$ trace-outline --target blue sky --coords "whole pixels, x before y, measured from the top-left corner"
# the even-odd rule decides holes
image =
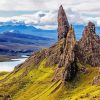
[[[73,24],[86,24],[89,22],[87,21],[92,21],[98,26],[100,26],[100,0],[0,0],[0,22],[12,21],[22,21],[28,24],[32,24],[37,27],[39,28],[48,29],[53,29],[57,28],[57,12],[60,5],[62,4],[65,10],[70,23]]]

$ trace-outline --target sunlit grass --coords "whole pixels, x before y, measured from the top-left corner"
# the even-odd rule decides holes
[[[0,91],[0,95],[10,95],[11,99],[14,100],[82,100],[99,100],[100,88],[100,86],[93,86],[92,83],[94,77],[97,76],[98,70],[99,67],[91,67],[86,65],[88,71],[86,74],[82,73],[78,73],[78,74],[75,80],[65,85],[62,79],[57,79],[54,81],[52,81],[53,78],[55,74],[55,71],[57,67],[57,65],[49,67],[46,67],[45,65],[46,59],[45,59],[37,66],[39,67],[27,69],[23,67],[22,69],[15,73],[11,73],[10,76],[9,73],[7,73],[2,76],[2,73],[0,77],[2,79],[6,77],[6,81],[0,83]],[[64,68],[62,67],[59,72],[60,73],[62,74]],[[24,74],[27,70],[27,72],[24,76]],[[80,68],[82,67],[79,63]],[[0,99],[1,100],[2,100],[2,96]],[[8,74],[9,76],[7,77]]]

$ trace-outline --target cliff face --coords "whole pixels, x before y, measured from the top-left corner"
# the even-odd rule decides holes
[[[76,55],[80,58],[78,58],[80,62],[82,62],[84,64],[90,64],[92,66],[100,66],[100,38],[97,34],[96,36],[95,28],[95,24],[91,22],[90,21],[86,27],[85,27],[82,38],[81,39],[78,43],[78,47],[79,49],[77,51],[78,55]]]
[[[66,37],[69,29],[69,23],[66,16],[65,12],[62,6],[62,4],[59,8],[58,15],[58,40],[59,40]]]

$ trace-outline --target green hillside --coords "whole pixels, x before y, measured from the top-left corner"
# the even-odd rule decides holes
[[[97,75],[99,67],[88,67],[87,65],[87,73],[78,73],[76,79],[75,79],[71,82],[64,85],[63,81],[61,77],[63,69],[63,66],[57,74],[59,75],[55,76],[55,70],[57,69],[57,65],[49,67],[45,67],[44,65],[46,61],[46,59],[41,62],[40,63],[38,66],[33,68],[31,66],[34,64],[30,64],[32,65],[28,67],[25,67],[20,70],[16,72],[13,71],[12,73],[0,74],[0,100],[9,100],[9,98],[12,100],[82,100],[99,100],[100,98],[99,93],[100,95],[100,87],[98,86],[92,85],[93,78]],[[55,80],[54,79],[53,81],[54,77],[56,77]],[[80,65],[79,67],[81,68],[81,65],[79,64]]]

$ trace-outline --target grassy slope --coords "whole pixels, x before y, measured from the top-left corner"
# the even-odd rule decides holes
[[[9,73],[7,72],[0,72],[0,80],[4,79]]]
[[[4,97],[1,96],[11,95],[9,96],[13,99],[11,100],[82,100],[99,100],[100,88],[99,86],[92,86],[91,84],[94,77],[95,76],[97,75],[98,71],[98,67],[93,68],[89,67],[88,68],[88,73],[86,74],[78,73],[77,77],[73,82],[69,83],[65,86],[61,79],[56,79],[55,81],[51,81],[54,76],[55,71],[56,67],[57,66],[45,67],[44,68],[45,60],[43,60],[38,67],[39,68],[23,68],[19,71],[15,73],[7,73],[7,75],[5,74],[7,76],[5,80],[0,82],[0,96],[1,94],[0,100],[2,100]],[[63,67],[62,69],[59,73],[59,75],[62,73]],[[0,75],[0,80],[4,79],[1,76]]]

